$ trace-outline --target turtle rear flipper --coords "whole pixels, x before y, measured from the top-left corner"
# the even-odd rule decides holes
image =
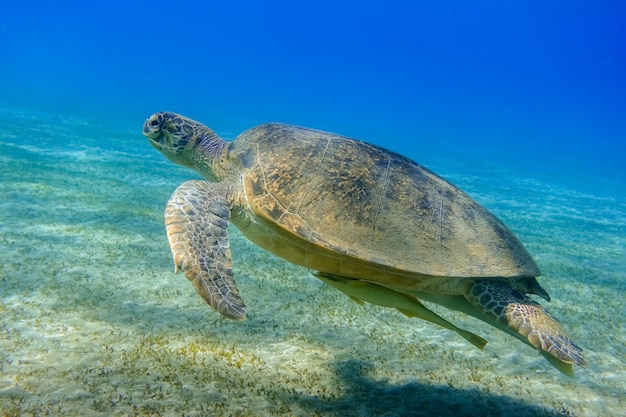
[[[558,369],[569,376],[573,376],[571,364],[585,366],[586,362],[582,354],[582,349],[574,343],[558,321],[542,306],[521,292],[511,287],[508,282],[483,279],[476,280],[469,286],[465,295],[469,302],[487,317],[495,322],[499,327],[536,348]]]
[[[178,187],[168,202],[165,213],[165,218],[167,233],[174,260],[176,271],[181,270],[192,283],[195,289],[208,304],[226,317],[236,320],[243,320],[245,316],[245,304],[239,295],[233,276],[231,255],[227,233],[230,215],[230,205],[220,185],[203,181],[187,181]]]

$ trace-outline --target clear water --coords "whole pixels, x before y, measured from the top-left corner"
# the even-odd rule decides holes
[[[0,315],[0,410],[3,415],[419,415],[622,416],[626,409],[625,249],[626,245],[626,93],[620,5],[605,3],[534,7],[526,3],[478,3],[466,8],[450,1],[433,4],[341,4],[188,4],[185,8],[162,2],[135,2],[131,6],[113,1],[101,4],[28,2],[2,6],[5,19],[0,25]],[[174,275],[162,219],[165,202],[178,184],[196,175],[163,159],[141,135],[142,122],[153,112],[166,109],[181,112],[208,124],[227,139],[260,122],[279,121],[333,131],[380,144],[411,157],[461,187],[498,216],[521,238],[543,271],[541,282],[554,298],[549,307],[582,346],[589,364],[573,380],[560,374],[530,348],[482,323],[434,306],[445,318],[490,340],[481,352],[453,333],[382,308],[358,305],[312,277],[308,271],[291,265],[255,247],[233,229],[231,235],[237,283],[249,307],[249,320],[238,324],[219,317],[204,304],[184,277]]]

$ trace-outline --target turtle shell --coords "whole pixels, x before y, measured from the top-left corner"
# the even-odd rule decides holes
[[[274,123],[257,126],[241,134],[229,146],[229,161],[242,173],[249,214],[252,218],[237,224],[246,236],[259,245],[291,261],[326,273],[371,280],[372,268],[380,272],[393,271],[405,276],[456,277],[498,277],[511,278],[535,276],[540,274],[536,263],[514,234],[499,220],[460,189],[408,158],[374,145],[333,134],[294,126]]]

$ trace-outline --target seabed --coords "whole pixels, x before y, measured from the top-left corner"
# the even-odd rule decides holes
[[[382,307],[358,305],[310,275],[309,271],[287,263],[253,246],[233,227],[230,232],[237,284],[248,305],[249,318],[242,323],[225,320],[206,306],[183,275],[175,275],[162,220],[165,203],[178,184],[196,175],[165,160],[141,136],[141,122],[112,128],[61,115],[0,109],[0,320],[0,415],[123,416],[127,415],[242,416],[279,415],[312,416],[499,415],[518,416],[623,416],[626,411],[626,348],[625,307],[626,187],[616,179],[596,179],[597,185],[542,179],[531,172],[513,172],[497,164],[462,171],[452,160],[436,161],[428,167],[460,186],[504,220],[534,255],[545,275],[539,280],[554,298],[548,306],[585,350],[589,368],[576,368],[577,378],[564,377],[530,347],[478,321],[435,306],[429,306],[457,325],[485,337],[490,342],[482,352],[451,332]],[[247,126],[237,126],[230,137]]]

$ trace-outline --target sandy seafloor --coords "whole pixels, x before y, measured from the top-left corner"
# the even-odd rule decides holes
[[[540,281],[554,298],[548,308],[559,317],[585,351],[589,368],[576,368],[577,378],[564,377],[528,346],[478,321],[438,307],[433,308],[456,324],[486,337],[490,342],[482,352],[453,333],[385,308],[359,305],[313,278],[306,269],[293,266],[255,247],[232,228],[230,232],[237,284],[248,305],[249,319],[241,323],[223,319],[205,305],[183,275],[174,275],[162,219],[163,208],[174,187],[195,175],[166,161],[141,137],[141,120],[126,125],[102,118],[101,123],[53,114],[20,111],[0,108],[0,406],[3,416],[28,415],[113,416],[121,415],[250,416],[274,415],[383,416],[413,415],[622,416],[626,413],[626,350],[625,305],[626,187],[622,179],[597,177],[586,172],[575,178],[511,168],[491,158],[459,154],[429,159],[427,166],[466,190],[508,224],[536,258],[544,274]],[[232,139],[244,125],[222,134]]]

